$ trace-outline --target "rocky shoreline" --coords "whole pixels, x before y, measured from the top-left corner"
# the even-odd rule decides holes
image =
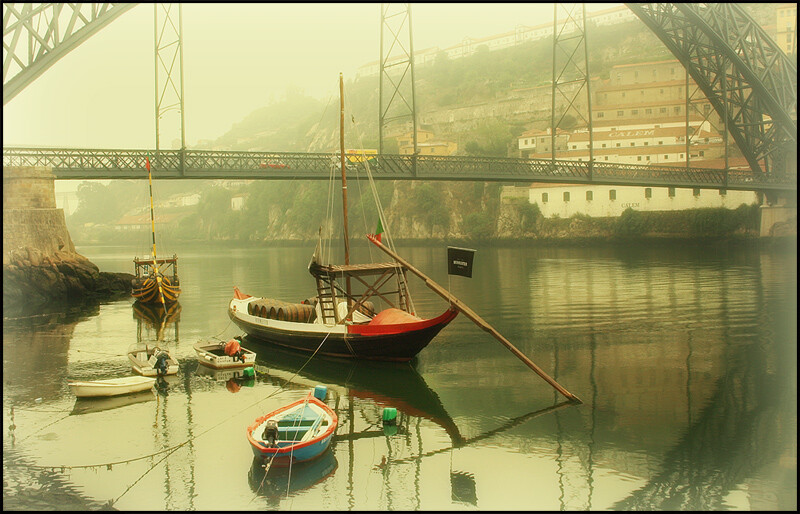
[[[3,264],[3,317],[8,317],[29,315],[45,309],[49,305],[88,299],[106,300],[130,294],[133,275],[128,273],[101,272],[96,265],[78,253],[66,251],[58,251],[49,256],[31,247],[10,253],[8,262]]]

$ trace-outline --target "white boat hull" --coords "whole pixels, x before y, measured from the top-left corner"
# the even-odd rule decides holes
[[[155,377],[159,375],[158,371],[155,367],[157,360],[156,353],[152,347],[148,349],[138,349],[130,351],[128,354],[129,359],[135,372],[146,377]],[[173,375],[177,374],[179,367],[177,361],[167,352],[168,356],[166,373],[163,375]]]
[[[256,353],[243,347],[240,347],[244,354],[244,362],[231,356],[224,354],[223,346],[216,343],[196,343],[194,347],[198,361],[205,365],[215,369],[220,369],[243,368],[255,365]]]
[[[141,376],[133,376],[114,379],[86,381],[75,381],[67,383],[75,396],[80,398],[89,397],[106,397],[115,396],[145,391],[151,388],[155,382],[155,379]]]

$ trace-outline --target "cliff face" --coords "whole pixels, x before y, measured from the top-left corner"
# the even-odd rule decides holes
[[[63,210],[56,209],[52,172],[47,168],[41,167],[3,168],[3,316],[35,312],[49,302],[93,296],[130,293],[132,275],[123,273],[105,273],[83,256],[77,253],[66,227]]]

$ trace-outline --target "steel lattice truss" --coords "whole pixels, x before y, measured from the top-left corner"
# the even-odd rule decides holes
[[[761,191],[797,191],[796,176],[755,176],[749,171],[660,166],[604,163],[592,163],[591,175],[588,161],[450,156],[422,156],[383,154],[369,160],[369,164],[374,180],[422,180],[532,182],[620,185],[642,185]],[[161,179],[269,179],[297,180],[338,178],[340,161],[339,153],[304,153],[178,150],[157,152],[153,150],[96,150],[40,148],[3,148],[3,167],[50,166],[57,179],[147,179],[145,156],[150,158],[154,177]],[[348,162],[348,179],[367,179],[365,162]]]
[[[59,59],[116,18],[136,5],[131,3],[126,4],[88,3],[65,3],[25,4],[3,3],[3,104],[5,104]]]
[[[659,38],[680,61],[726,123],[731,134],[753,170],[757,172],[787,172],[796,174],[796,164],[792,167],[789,162],[793,157],[796,163],[796,130],[797,72],[796,66],[753,19],[736,3],[701,4],[689,3],[645,4],[626,4]]]
[[[381,22],[379,76],[379,152],[383,153],[384,127],[403,118],[410,118],[414,149],[417,150],[417,133],[414,78],[413,44],[411,22],[411,4],[381,4]],[[403,37],[407,33],[407,40]],[[385,40],[388,44],[384,45]]]

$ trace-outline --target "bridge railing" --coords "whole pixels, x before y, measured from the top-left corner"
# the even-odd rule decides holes
[[[374,178],[383,179],[454,180],[639,185],[666,185],[680,187],[751,189],[781,189],[796,190],[797,182],[796,174],[786,176],[755,174],[748,170],[728,170],[679,166],[643,165],[580,161],[462,156],[433,156],[384,154],[362,159],[345,158],[349,178],[365,179],[367,163]],[[338,178],[341,161],[340,153],[312,153],[194,150],[149,150],[26,148],[8,147],[3,149],[3,167],[44,166],[52,168],[57,178],[95,179],[116,178],[146,178],[145,158],[149,158],[155,176],[159,178],[312,179]]]

